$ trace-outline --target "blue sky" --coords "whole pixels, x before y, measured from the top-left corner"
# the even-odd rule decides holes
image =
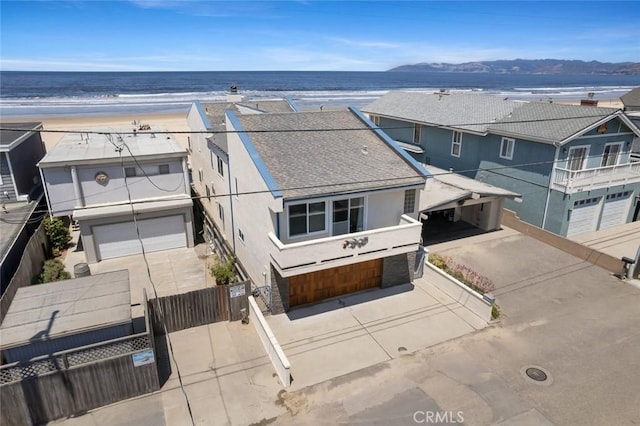
[[[246,2],[153,0],[117,1],[2,1],[0,5],[0,70],[98,71],[243,70],[314,70],[383,71],[399,65],[423,62],[461,62],[516,58],[537,59],[546,58],[592,60],[607,62],[640,61],[640,2],[583,1],[471,2],[445,1],[256,1]]]

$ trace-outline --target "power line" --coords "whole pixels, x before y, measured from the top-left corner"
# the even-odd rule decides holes
[[[294,129],[236,130],[215,130],[211,129],[207,130],[167,130],[149,131],[148,134],[218,134],[255,133],[280,133],[303,132],[323,132],[346,131],[372,131],[371,127],[366,126],[364,127],[355,127],[351,128],[347,127],[336,128]],[[494,121],[486,121],[462,123],[453,123],[441,124],[425,122],[427,126],[445,128],[490,125],[502,125],[570,120],[590,118],[596,118],[601,119],[612,115],[621,109],[609,114],[603,114],[585,115],[565,117],[555,117],[524,120]],[[135,135],[147,134],[137,130],[127,131],[82,130],[74,129],[43,129],[37,130],[29,129],[7,128],[0,127],[0,131],[29,131],[41,133],[75,133],[105,135]],[[414,129],[413,125],[410,126],[378,127],[382,130],[391,130]]]

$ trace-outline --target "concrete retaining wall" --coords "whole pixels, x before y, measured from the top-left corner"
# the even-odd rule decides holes
[[[266,321],[253,297],[249,297],[250,317],[254,326],[277,373],[283,386],[286,388],[290,387],[291,381],[290,370],[291,366],[286,356],[269,326]]]
[[[491,319],[492,303],[486,301],[481,294],[471,289],[467,286],[445,272],[426,261],[425,266],[440,276],[428,280],[431,284],[451,297],[474,314],[483,320],[489,322]]]
[[[503,225],[518,231],[523,234],[550,245],[579,258],[602,268],[614,274],[622,274],[624,269],[624,263],[619,259],[558,235],[552,233],[530,224],[521,221],[514,211],[504,209],[502,220]]]

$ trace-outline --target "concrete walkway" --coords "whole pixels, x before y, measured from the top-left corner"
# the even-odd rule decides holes
[[[293,309],[289,313],[266,317],[268,322],[292,365],[292,390],[299,389],[414,352],[486,327],[487,323],[474,315],[441,291],[430,285],[430,280],[442,278],[425,267],[425,275],[412,283],[385,289],[377,289],[336,299],[307,307]]]
[[[71,426],[120,425],[186,426],[191,424],[204,425],[245,425],[257,423],[286,413],[287,409],[277,398],[282,388],[252,324],[245,325],[239,322],[222,322],[171,333],[170,338],[173,350],[171,358],[171,374],[158,392],[98,408],[78,417],[59,420],[52,423]]]

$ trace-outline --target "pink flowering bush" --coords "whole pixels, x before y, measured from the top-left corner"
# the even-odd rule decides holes
[[[496,289],[491,280],[484,276],[479,274],[466,265],[459,264],[453,261],[451,257],[434,253],[429,255],[429,262],[470,287],[481,294],[493,292]]]

